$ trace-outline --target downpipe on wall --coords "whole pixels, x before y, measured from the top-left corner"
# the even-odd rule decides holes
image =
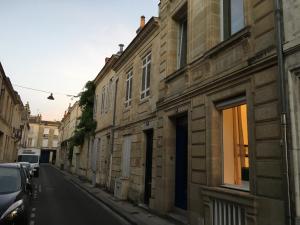
[[[286,194],[285,196],[286,202],[285,200],[286,208],[285,206],[286,212],[286,225],[292,225],[291,214],[291,203],[290,188],[289,165],[288,151],[287,140],[287,107],[286,84],[286,78],[284,65],[283,42],[284,35],[283,24],[283,15],[282,4],[281,0],[274,0],[275,6],[275,19],[276,37],[276,41],[278,65],[278,75],[279,91],[281,110],[281,145],[283,152],[283,156],[284,170],[283,174],[285,181],[285,189]]]

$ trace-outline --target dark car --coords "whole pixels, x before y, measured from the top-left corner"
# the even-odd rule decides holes
[[[0,225],[27,225],[28,221],[30,194],[30,186],[24,170],[21,165],[16,163],[10,164],[0,164]]]

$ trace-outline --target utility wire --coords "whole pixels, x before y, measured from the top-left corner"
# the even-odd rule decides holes
[[[65,95],[65,96],[74,98],[75,97],[79,97],[79,95],[74,95],[63,93],[56,92],[52,92],[44,90],[32,88],[19,85],[15,84],[13,84],[14,86],[25,89],[34,91],[46,93],[50,94],[53,93],[51,94]]]

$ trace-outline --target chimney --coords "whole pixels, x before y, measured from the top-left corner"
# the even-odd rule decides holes
[[[124,45],[125,44],[119,44],[119,50],[117,54],[120,55],[122,54],[124,50],[123,51]]]
[[[105,59],[105,65],[109,60],[111,58],[107,57]]]
[[[145,16],[141,16],[140,23],[140,29],[144,29],[143,28],[145,25]]]
[[[144,28],[145,24],[145,16],[141,16],[140,21],[140,25],[136,32],[137,34]]]

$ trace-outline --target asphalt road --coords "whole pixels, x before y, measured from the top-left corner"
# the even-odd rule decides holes
[[[129,224],[101,203],[80,189],[65,178],[65,176],[56,169],[49,165],[45,164],[41,164],[40,169],[40,175],[38,178],[34,178],[34,195],[33,197],[30,225],[126,225]]]

